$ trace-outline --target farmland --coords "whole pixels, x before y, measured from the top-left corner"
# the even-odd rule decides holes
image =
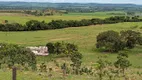
[[[91,63],[95,63],[97,60],[99,56],[101,56],[106,55],[108,60],[112,62],[116,61],[117,53],[110,53],[112,54],[106,53],[102,53],[97,50],[95,46],[96,42],[96,38],[99,33],[110,30],[113,30],[118,32],[124,30],[132,30],[142,32],[141,26],[142,28],[142,22],[121,22],[123,23],[109,24],[95,25],[79,27],[74,27],[62,29],[52,30],[46,30],[32,31],[12,32],[0,32],[0,38],[1,36],[0,42],[3,43],[8,43],[17,44],[23,46],[43,46],[47,44],[45,43],[52,42],[62,42],[62,41],[76,44],[79,47],[79,51],[83,54],[83,61],[82,65],[86,65],[91,66]],[[60,19],[65,20],[79,20],[84,19],[99,18],[103,19],[115,15],[112,15],[108,14],[113,12],[97,12],[95,13],[71,13],[62,15],[46,16],[39,16],[39,17],[28,15],[16,13],[9,13],[3,14],[5,13],[0,13],[0,21],[7,20],[11,23],[16,22],[23,24],[28,21],[31,20],[37,20],[41,21],[46,20],[44,21],[49,22],[52,20],[56,20]],[[134,49],[128,50],[126,48],[125,52],[126,50],[129,54],[129,59],[132,64],[129,71],[127,73],[136,75],[137,79],[135,80],[140,80],[141,78],[141,76],[137,76],[137,72],[139,71],[142,72],[141,67],[142,69],[142,64],[140,64],[142,60],[142,47],[140,46],[136,46]],[[20,80],[51,80],[49,79],[56,80],[63,80],[61,76],[60,72],[53,72],[53,78],[49,78],[46,74],[48,73],[38,74],[41,72],[24,71],[20,71],[19,69],[17,79]],[[49,58],[52,58],[56,56],[52,55],[51,56],[43,57],[39,56],[37,57],[37,61],[38,65],[44,62],[49,66],[47,67],[55,67],[55,66],[52,61],[50,62]],[[78,80],[80,79],[91,80],[95,78],[91,76],[87,76],[68,75],[67,79],[65,80]],[[0,79],[4,79],[5,77],[5,75],[7,75],[6,80],[9,80],[11,77],[11,70],[3,69],[1,70],[0,71],[0,75],[4,75],[2,76],[0,76]],[[59,63],[66,62],[67,58],[62,58],[58,57],[60,58],[55,58]],[[134,26],[138,26],[139,27],[134,27]],[[120,12],[119,13],[123,13],[124,12]],[[116,12],[114,13],[118,13],[118,12]],[[56,74],[59,73],[58,75]],[[27,76],[30,75],[32,76]]]
[[[125,12],[117,11],[110,11],[108,12],[103,12],[89,13],[73,13],[65,14],[61,15],[57,14],[53,16],[35,16],[19,13],[0,13],[0,22],[1,24],[4,20],[8,20],[10,24],[11,23],[18,23],[25,24],[27,21],[32,20],[44,21],[43,20],[46,22],[51,22],[53,20],[61,20],[59,19],[66,20],[75,20],[88,19],[97,18],[101,18],[103,19],[111,16],[113,16],[107,13],[123,13]]]
[[[141,22],[135,22],[131,23],[124,23],[112,24],[89,26],[85,26],[80,28],[72,27],[74,28],[69,28],[54,30],[37,31],[13,32],[0,32],[0,36],[1,38],[0,42],[9,43],[17,44],[27,46],[35,46],[44,45],[48,42],[63,42],[61,41],[73,43],[78,45],[79,46],[79,50],[87,57],[84,57],[85,62],[92,61],[93,61],[94,58],[89,58],[92,57],[98,57],[94,55],[98,54],[98,52],[94,51],[93,50],[93,46],[95,50],[96,38],[96,36],[101,32],[109,30],[119,31],[124,30],[128,30],[132,29],[132,26],[134,26],[138,25],[139,27],[133,30],[138,31],[142,31],[140,28],[142,24]],[[132,58],[136,57],[138,57],[132,54],[137,54],[141,53],[141,47],[137,47],[139,48],[136,48],[129,52],[133,55]],[[131,60],[135,62],[133,63],[138,66],[138,65],[141,66],[139,63],[134,63],[142,60],[135,61],[133,60]],[[111,55],[109,56],[113,58],[114,55]],[[92,56],[93,55],[95,56]]]

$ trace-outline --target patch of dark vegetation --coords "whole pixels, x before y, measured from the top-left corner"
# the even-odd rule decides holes
[[[142,20],[142,19],[139,19],[139,16],[130,17],[128,16],[115,16],[113,17],[112,17],[104,19],[92,18],[94,19],[83,19],[79,21],[75,20],[68,20],[70,21],[64,20],[52,20],[51,22],[47,23],[45,23],[45,21],[40,22],[40,21],[35,20],[31,20],[25,23],[27,24],[23,25],[22,25],[18,23],[8,23],[8,21],[5,22],[7,23],[1,24],[0,25],[0,31],[30,31],[45,30],[60,29],[64,28],[73,27],[89,26],[90,25],[105,24],[111,24],[123,22],[141,22]]]
[[[49,50],[50,55],[51,54],[57,54],[57,55],[61,54],[65,54],[69,55],[75,52],[78,52],[78,47],[74,44],[61,42],[57,42],[55,43],[47,43],[46,47],[47,46]]]
[[[126,31],[121,31],[120,33],[113,31],[108,31],[100,33],[97,37],[97,42],[96,47],[105,51],[110,52],[117,52],[121,50],[124,50],[125,48],[129,49],[133,49],[136,45],[142,45],[142,37],[140,32],[132,31],[133,30],[128,30]]]

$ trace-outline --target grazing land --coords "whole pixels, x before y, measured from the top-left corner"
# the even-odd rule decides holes
[[[61,29],[57,30],[52,30],[38,31],[20,32],[0,32],[0,36],[1,38],[0,42],[10,43],[22,45],[27,46],[33,46],[44,45],[48,42],[63,42],[61,41],[67,42],[74,43],[78,45],[79,46],[79,50],[83,55],[83,65],[91,65],[92,62],[96,62],[97,61],[97,57],[102,55],[106,55],[108,60],[114,62],[116,59],[117,54],[112,54],[100,53],[100,52],[96,50],[95,46],[96,40],[96,36],[101,32],[109,30],[119,31],[124,30],[128,30],[132,29],[132,26],[136,26],[137,25],[138,27],[132,30],[142,32],[142,29],[140,29],[142,22],[132,22],[130,23],[121,23],[113,24],[99,25],[93,26],[95,25],[90,26],[86,26],[77,28],[76,27],[70,28]],[[131,50],[125,50],[129,52],[129,59],[133,65],[132,66],[130,72],[133,71],[134,71],[135,75],[138,71],[141,71],[142,64],[140,64],[142,60],[142,47],[138,46],[137,47]],[[48,80],[50,79],[55,80],[61,80],[63,79],[59,76],[63,76],[60,74],[56,75],[56,73],[52,73],[54,77],[55,78],[51,78],[47,79],[48,76],[45,74],[41,76],[39,76],[40,72],[38,72],[36,73],[27,71],[23,72],[18,71],[18,80],[43,80],[41,79]],[[93,79],[93,77],[89,76],[87,78],[83,76],[68,75],[67,80],[74,80],[83,79],[87,80],[89,79]],[[11,71],[7,70],[5,71],[1,70],[0,73],[0,75],[4,75],[2,76],[0,76],[0,79],[4,79],[5,77],[3,76],[7,75],[7,80],[11,78]],[[43,60],[45,62],[49,60],[50,56],[46,56],[48,57],[37,57],[37,60],[38,64],[42,63]],[[57,61],[64,62],[64,60],[68,60],[66,59],[56,58]],[[52,66],[53,63],[51,62],[46,64]],[[142,77],[137,77],[137,80],[140,80],[141,78]],[[32,75],[33,76],[28,76],[28,75]]]
[[[92,52],[93,46],[95,50],[96,38],[96,36],[101,32],[108,31],[106,30],[111,30],[118,31],[118,32],[122,30],[132,30],[132,27],[137,25],[138,27],[134,29],[133,30],[137,31],[142,32],[142,29],[140,29],[142,22],[130,22],[132,23],[127,22],[125,23],[110,24],[100,25],[96,25],[80,27],[79,28],[77,27],[68,28],[55,30],[51,30],[35,31],[16,32],[0,32],[0,36],[1,38],[0,42],[9,43],[17,44],[27,46],[35,46],[44,45],[48,42],[63,42],[61,41],[73,43],[78,45],[79,46],[79,50],[83,53],[85,57],[84,58],[85,62],[91,61],[89,62],[96,60],[92,57],[98,57],[94,55],[98,55],[99,52],[93,51]],[[134,59],[134,56],[136,60],[138,59],[138,61],[131,60],[133,61],[136,66],[142,66],[142,65],[138,63],[141,62],[137,57],[135,54],[137,54],[142,53],[141,47],[138,47],[134,49],[131,51],[130,49],[130,54],[131,52]],[[113,56],[116,54],[112,55],[110,54],[113,60]],[[110,59],[111,61],[111,58]]]
[[[104,54],[107,58],[106,59],[112,62],[116,61],[117,53],[104,53],[106,52],[101,53],[101,52],[97,50],[95,45],[96,43],[96,38],[99,33],[110,30],[113,30],[118,32],[124,30],[131,30],[138,31],[142,33],[142,22],[121,22],[123,23],[109,24],[95,25],[79,27],[74,27],[62,29],[50,30],[29,31],[13,32],[0,32],[0,43],[8,43],[17,44],[23,46],[44,46],[49,42],[66,42],[73,43],[77,45],[78,45],[79,49],[83,56],[82,63],[83,66],[87,65],[90,66],[97,61],[99,56],[104,56]],[[70,13],[61,15],[47,16],[34,16],[25,14],[17,13],[0,13],[0,22],[4,22],[2,21],[7,20],[11,23],[17,22],[21,24],[26,24],[24,23],[30,20],[36,20],[49,22],[53,20],[59,20],[57,19],[68,20],[77,20],[86,19],[99,18],[103,19],[112,16],[117,16],[113,14],[116,13],[126,13],[122,11],[109,11],[107,12],[84,13]],[[130,77],[134,75],[134,80],[141,80],[142,76],[138,76],[136,73],[141,72],[142,75],[142,64],[140,64],[142,60],[142,46],[137,46],[133,49],[129,50],[124,50],[129,53],[129,59],[132,64],[132,65],[128,71]],[[56,72],[52,72],[53,77],[49,77],[47,74],[49,73],[42,73],[39,71],[34,72],[30,71],[23,71],[18,70],[17,80],[63,80],[61,71]],[[55,55],[51,55],[47,56],[37,56],[37,63],[38,67],[42,62],[46,63],[48,67],[57,68],[52,60],[54,57],[54,60],[58,61],[60,64],[65,62],[69,63],[70,62],[68,58],[63,58],[59,56]],[[69,74],[66,78],[65,80],[97,80],[97,79],[91,76],[85,75],[77,76],[79,75],[73,75]],[[0,80],[10,80],[12,75],[11,74],[11,70],[10,70],[3,68],[4,69],[0,69]],[[120,16],[122,15],[117,15]],[[133,26],[138,26],[136,27]]]
[[[112,16],[112,15],[108,13],[124,13],[125,15],[125,12],[119,11],[109,11],[107,12],[99,12],[85,13],[71,13],[60,15],[59,14],[52,16],[35,16],[19,13],[0,13],[0,22],[1,24],[4,20],[8,20],[10,24],[11,23],[16,23],[25,24],[27,21],[32,20],[44,21],[43,20],[46,22],[51,22],[53,20],[61,20],[59,19],[64,20],[78,20],[85,19],[100,18],[102,19]],[[115,14],[114,16],[116,16]]]

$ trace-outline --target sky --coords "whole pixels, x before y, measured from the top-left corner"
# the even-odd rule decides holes
[[[72,3],[76,3],[74,2],[79,3],[118,3],[116,4],[123,3],[127,3],[138,4],[142,4],[142,0],[0,0],[1,1],[20,1],[24,2],[22,1],[27,2],[47,2],[60,3],[64,2],[67,3],[67,2]]]

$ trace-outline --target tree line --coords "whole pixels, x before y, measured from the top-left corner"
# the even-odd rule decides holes
[[[25,23],[27,24],[23,25],[18,23],[8,23],[8,20],[6,23],[2,24],[0,24],[0,31],[29,31],[44,30],[59,29],[71,27],[76,27],[87,26],[91,25],[106,24],[112,24],[122,22],[138,22],[142,21],[142,19],[139,19],[139,16],[135,16],[131,17],[127,16],[115,16],[111,17],[103,19],[96,18],[90,19],[83,19],[79,21],[77,20],[52,20],[51,22],[47,23],[44,21],[40,21],[42,22],[35,20],[31,20]]]

